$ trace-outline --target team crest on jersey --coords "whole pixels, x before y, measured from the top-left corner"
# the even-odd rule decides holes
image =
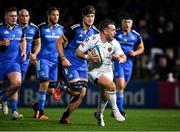
[[[29,31],[30,34],[34,34],[34,30],[32,29],[30,30]]]
[[[108,47],[108,51],[111,52],[112,52],[112,47]]]
[[[52,33],[53,36],[55,36],[55,33]]]

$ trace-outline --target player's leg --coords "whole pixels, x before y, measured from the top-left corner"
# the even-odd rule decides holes
[[[12,101],[11,99],[12,103],[11,101],[12,115],[12,119],[14,120],[18,120],[23,118],[23,115],[18,113],[17,107],[18,99],[18,91],[21,85],[21,73],[19,72],[12,72],[7,75],[7,76],[10,82],[10,85],[8,89],[7,88],[7,93],[6,95],[8,95],[8,93],[12,93],[10,92],[13,88],[15,92],[15,94],[14,92],[11,96],[10,94]]]
[[[90,72],[91,79],[92,78],[94,79],[97,84],[97,85],[106,89],[107,89],[107,93],[108,101],[110,102],[113,112],[114,115],[117,121],[124,121],[125,119],[120,113],[117,106],[116,101],[116,87],[113,81],[112,82],[113,76],[112,72],[110,72],[103,74],[105,73],[101,74],[96,74],[96,71],[92,72]]]
[[[45,103],[46,99],[46,92],[48,88],[50,80],[49,82],[49,72],[50,68],[49,61],[45,59],[40,59],[39,61],[38,59],[36,66],[37,76],[40,81],[39,91],[38,92],[38,105],[39,111],[34,112],[36,113],[34,114],[37,114],[39,112],[39,114],[38,118],[40,119],[47,120],[48,118],[49,117],[45,115],[44,110]]]
[[[12,116],[12,120],[18,120],[23,118],[23,115],[18,112],[17,103],[18,105],[18,91],[13,95],[11,97],[11,102]]]
[[[17,119],[17,116],[21,116],[19,117],[22,118],[22,114],[17,115],[19,114],[17,114],[18,112],[17,106],[18,102],[18,93],[19,95],[18,91],[12,96],[11,97],[11,101],[10,101],[12,112],[12,113],[16,113],[14,115],[14,119],[16,117]],[[27,60],[21,64],[20,62],[21,70],[21,78],[23,82],[25,78],[25,77],[28,67],[29,63],[29,59]]]
[[[8,115],[9,110],[8,109],[8,101],[3,101],[2,104],[2,112],[4,115]],[[4,85],[5,81],[3,82],[4,81],[0,81],[0,97],[2,97],[5,93],[5,86]]]
[[[108,102],[107,93],[105,89],[103,88],[100,89],[100,94],[98,104],[98,108],[96,112],[95,111],[94,115],[97,121],[99,126],[105,126],[104,118],[104,114],[103,114],[105,109]]]
[[[86,90],[88,86],[87,80],[88,76],[87,72],[79,72],[75,70],[69,70],[70,71],[67,73],[71,73],[71,77],[69,77],[69,80],[70,80],[67,87],[66,92],[70,94],[71,96],[72,94],[72,97],[68,105],[66,110],[63,114],[59,121],[61,123],[70,124],[70,122],[68,118],[77,107],[78,109],[78,107],[81,103],[86,93]]]
[[[123,106],[124,102],[124,91],[127,85],[127,84],[131,77],[132,71],[132,63],[130,62],[128,62],[124,64],[119,64],[119,65],[115,67],[115,72],[114,79],[116,84],[117,90],[117,102],[118,108],[121,113],[125,118],[126,114],[126,112],[125,114]]]

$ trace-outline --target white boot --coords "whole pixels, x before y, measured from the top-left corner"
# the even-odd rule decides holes
[[[8,105],[7,101],[3,102],[2,103],[2,111],[4,115],[8,115]]]

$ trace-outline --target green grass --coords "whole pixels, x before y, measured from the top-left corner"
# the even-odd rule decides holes
[[[59,124],[58,122],[59,116],[63,114],[64,109],[62,108],[52,108],[46,109],[46,113],[50,116],[48,121],[44,121],[32,118],[33,112],[34,111],[30,108],[21,108],[19,111],[24,115],[24,119],[23,120],[19,120],[17,121],[11,120],[11,115],[6,116],[2,115],[2,112],[0,115],[0,131],[176,131],[180,130],[180,110],[175,110],[167,109],[169,110],[161,109],[127,109],[126,111],[128,115],[125,122],[120,123],[110,116],[111,110],[109,109],[108,108],[105,112],[105,121],[106,125],[107,126],[103,127],[98,126],[94,117],[93,114],[95,111],[95,109],[78,109],[70,116],[70,120],[71,120],[73,124],[71,125],[67,125]]]

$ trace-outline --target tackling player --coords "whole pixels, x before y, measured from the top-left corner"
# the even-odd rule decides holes
[[[70,27],[70,28],[63,36],[58,39],[57,43],[57,47],[62,63],[63,66],[65,70],[65,75],[68,81],[68,85],[66,91],[68,93],[73,96],[72,97],[68,105],[66,110],[60,118],[59,123],[65,124],[69,124],[71,123],[69,119],[68,118],[72,113],[80,104],[84,97],[86,93],[86,89],[88,86],[88,66],[86,61],[78,58],[75,55],[76,50],[81,43],[88,37],[97,33],[98,33],[98,31],[93,25],[95,17],[95,9],[93,6],[89,5],[85,6],[82,10],[82,23],[76,24]]]

